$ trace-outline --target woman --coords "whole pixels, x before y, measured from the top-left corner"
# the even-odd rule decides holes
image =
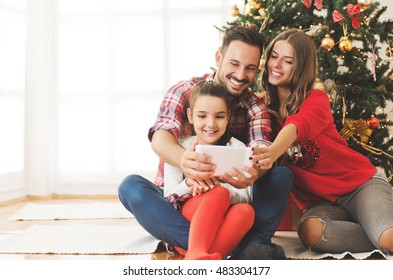
[[[372,251],[377,248],[385,252],[393,252],[393,212],[392,189],[385,176],[379,173],[366,157],[350,148],[345,140],[341,138],[335,126],[327,94],[323,91],[312,88],[317,74],[317,52],[312,39],[301,30],[290,29],[277,36],[268,46],[265,53],[265,64],[262,76],[262,85],[266,90],[269,109],[273,117],[273,128],[277,134],[271,146],[254,148],[253,159],[259,169],[269,169],[279,157],[288,164],[295,177],[295,183],[292,194],[299,208],[303,212],[298,225],[298,235],[304,245],[317,252],[341,253],[345,251],[356,252]]]

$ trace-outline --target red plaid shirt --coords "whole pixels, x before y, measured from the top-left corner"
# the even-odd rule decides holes
[[[228,124],[233,136],[243,142],[250,147],[263,145],[270,145],[270,140],[271,126],[270,117],[263,99],[257,96],[250,90],[244,93],[232,104],[231,111],[231,116]],[[199,80],[212,79],[214,74],[206,74],[201,77],[194,77],[187,81],[182,81],[170,88],[161,102],[160,109],[154,124],[150,129],[148,135],[150,142],[154,132],[158,130],[167,130],[178,140],[194,135],[192,126],[188,121],[186,111],[189,105],[189,100],[192,89]],[[155,181],[155,184],[162,187],[164,182],[163,177],[164,164],[160,159],[158,171]]]

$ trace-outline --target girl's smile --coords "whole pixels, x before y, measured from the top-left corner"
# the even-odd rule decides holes
[[[199,96],[192,111],[189,108],[188,112],[190,123],[192,123],[194,127],[195,132],[197,136],[197,140],[199,144],[207,144],[212,145],[216,144],[219,140],[224,134],[226,130],[229,117],[229,113],[225,101],[220,98],[212,96]]]

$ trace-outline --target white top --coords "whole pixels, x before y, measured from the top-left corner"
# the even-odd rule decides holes
[[[179,196],[190,192],[188,186],[186,185],[184,176],[181,169],[165,162],[164,167],[164,197],[166,197],[174,193],[175,193]],[[252,203],[252,186],[246,187],[248,188],[238,189],[232,186],[227,183],[221,183],[221,186],[225,187],[230,193],[230,197],[231,205],[239,203]],[[193,143],[197,136],[192,136],[185,139],[178,144],[182,145],[186,149]],[[232,137],[226,146],[241,147],[245,147],[244,143]]]

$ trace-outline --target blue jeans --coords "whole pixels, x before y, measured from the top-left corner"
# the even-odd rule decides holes
[[[140,225],[148,232],[156,238],[170,244],[187,250],[190,222],[184,218],[182,214],[175,209],[163,196],[163,189],[157,186],[148,180],[138,175],[130,175],[123,180],[119,187],[118,192],[119,198],[125,208],[133,214]],[[269,172],[255,182],[253,188],[253,201],[252,205],[255,211],[255,220],[253,226],[242,240],[240,249],[254,243],[261,244],[270,244],[271,238],[274,234],[280,222],[285,211],[288,198],[293,182],[293,174],[287,167],[273,167]]]

